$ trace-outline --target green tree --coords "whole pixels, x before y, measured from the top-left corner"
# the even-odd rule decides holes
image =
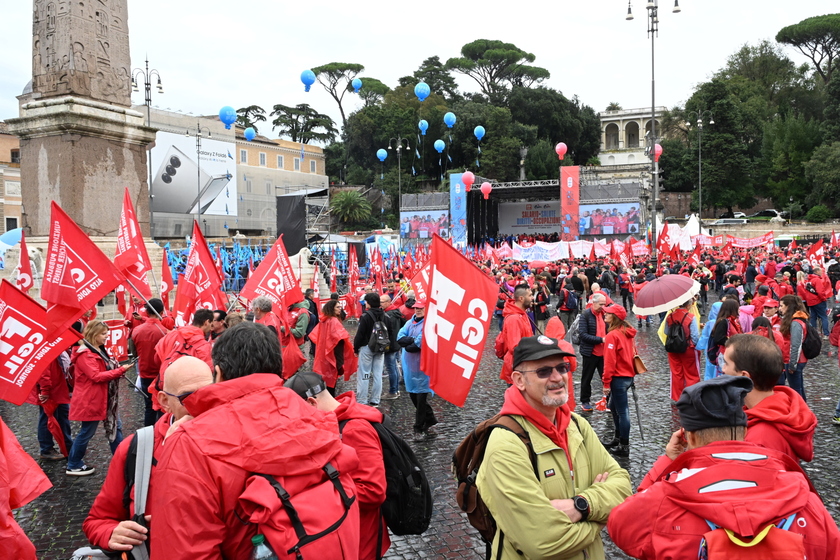
[[[791,117],[786,119],[777,119],[766,124],[762,144],[761,177],[767,188],[765,192],[771,196],[777,205],[783,205],[792,196],[797,200],[804,200],[810,189],[810,185],[805,176],[805,164],[810,160],[815,148],[822,142],[819,122],[806,120],[801,117]]]
[[[390,87],[379,80],[375,78],[366,77],[362,80],[363,84],[359,92],[359,95],[364,102],[364,106],[370,106],[381,102],[386,94],[390,91]]]
[[[793,46],[813,62],[816,71],[826,84],[830,81],[834,68],[834,60],[840,56],[840,14],[831,14],[804,19],[798,23],[781,29],[775,37],[778,42]]]
[[[696,146],[692,149],[685,143],[678,139],[662,139],[659,143],[663,149],[659,162],[660,184],[663,191],[672,192],[689,192],[695,188],[698,178],[698,163]],[[710,199],[704,196],[704,207],[710,206]],[[704,156],[704,164],[708,162]]]
[[[414,72],[412,76],[407,76],[400,78],[399,82],[400,86],[409,86],[412,88],[421,80],[425,82],[430,88],[431,92],[436,93],[443,96],[447,102],[452,102],[460,99],[461,97],[457,90],[457,84],[450,72],[440,60],[439,56],[432,56],[423,61],[418,69]]]
[[[258,134],[259,130],[256,122],[266,122],[265,110],[257,105],[252,105],[237,110],[237,123],[245,128],[252,127]]]
[[[834,72],[826,88],[826,101],[823,116],[822,131],[826,142],[840,141],[840,72]],[[836,62],[835,65],[840,65],[840,62]]]
[[[525,168],[527,180],[542,180],[555,179],[559,177],[559,167],[574,165],[572,158],[566,157],[560,161],[554,149],[554,144],[544,139],[540,140],[530,148],[525,159]]]
[[[342,191],[333,196],[330,203],[330,208],[332,215],[336,216],[342,225],[354,225],[363,223],[371,218],[371,212],[372,208],[370,203],[362,194],[357,191]]]
[[[344,96],[348,91],[352,91],[352,80],[360,73],[364,70],[364,65],[353,63],[332,62],[327,64],[313,68],[312,70],[315,74],[318,81],[336,102],[338,105],[342,120],[342,129],[346,128],[346,118],[343,103]]]
[[[334,141],[338,131],[334,128],[334,123],[329,116],[317,112],[307,104],[300,104],[294,107],[277,104],[270,115],[276,118],[272,121],[273,129],[278,129],[279,134],[288,136],[294,142],[300,142],[307,144],[313,141],[317,142],[326,143]]]
[[[807,200],[809,205],[821,203],[836,211],[840,200],[840,140],[832,143],[825,143],[815,149],[811,158],[805,165],[805,174],[812,186],[812,191]]]
[[[549,71],[543,68],[530,65],[535,59],[535,55],[527,52],[510,43],[494,40],[479,39],[463,46],[461,50],[461,57],[451,58],[446,62],[446,68],[471,77],[477,82],[482,93],[494,104],[503,104],[506,100],[511,88],[516,85],[524,87],[529,87],[550,77]]]
[[[621,105],[617,102],[610,102],[607,107],[605,111],[619,111],[623,110]]]

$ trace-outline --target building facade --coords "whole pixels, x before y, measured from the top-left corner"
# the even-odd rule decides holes
[[[20,163],[20,143],[17,137],[7,132],[5,123],[0,123],[0,233],[21,227],[23,210],[21,194]]]

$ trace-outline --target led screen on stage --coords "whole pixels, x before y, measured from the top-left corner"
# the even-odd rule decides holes
[[[579,235],[597,235],[630,234],[639,233],[641,226],[640,207],[640,203],[601,203],[597,204],[580,204],[579,209]]]
[[[448,210],[419,210],[417,211],[403,211],[400,215],[400,237],[406,239],[430,239],[435,232],[442,237],[448,238],[449,234],[449,215]]]

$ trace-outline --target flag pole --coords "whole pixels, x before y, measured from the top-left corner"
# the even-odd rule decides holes
[[[150,305],[149,300],[131,283],[132,282],[125,277],[125,282],[146,302],[148,309],[151,309],[158,318],[158,319],[163,320],[163,317],[158,313],[154,307]]]

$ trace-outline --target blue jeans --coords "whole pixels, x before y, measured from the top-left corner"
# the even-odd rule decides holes
[[[363,346],[359,351],[359,355],[357,377],[357,389],[356,391],[357,401],[363,404],[369,404],[378,405],[380,402],[382,387],[382,376],[384,365],[384,358],[385,354],[372,352],[367,346]]]
[[[776,385],[785,385],[786,383],[794,390],[802,396],[803,400],[807,401],[805,393],[803,378],[803,371],[807,362],[803,362],[797,364],[793,372],[788,373],[789,369],[786,367],[785,372],[780,377]]]
[[[829,336],[830,332],[829,331],[827,311],[827,301],[823,301],[810,307],[810,311],[811,313],[809,323],[811,327],[816,328],[818,317],[822,322],[823,335]]]
[[[43,454],[49,453],[54,450],[53,443],[53,436],[48,427],[48,417],[43,408],[39,406],[39,415],[37,435],[40,447],[40,453]],[[54,415],[64,435],[64,441],[69,454],[73,441],[71,437],[71,426],[68,419],[69,411],[69,404],[59,404],[55,410]]]
[[[628,399],[628,391],[634,380],[634,377],[612,377],[610,384],[610,403],[609,405],[618,437],[621,444],[627,445],[629,443],[630,425],[630,417]]]
[[[162,412],[153,410],[152,399],[153,398],[149,392],[149,387],[156,379],[144,378],[140,378],[141,388],[141,393],[144,398],[145,411],[144,414],[144,426],[149,426],[155,424],[158,419],[162,416]]]
[[[389,382],[389,393],[393,395],[399,392],[399,372],[397,368],[397,357],[400,352],[396,352],[386,353],[384,356],[384,371],[387,373]]]
[[[74,441],[70,450],[67,465],[67,469],[75,469],[80,468],[85,465],[83,459],[86,452],[89,441],[91,440],[97,429],[99,421],[81,421],[81,428]],[[116,437],[114,441],[109,443],[112,454],[115,453],[117,447],[122,440],[121,422],[119,418],[117,420]]]

